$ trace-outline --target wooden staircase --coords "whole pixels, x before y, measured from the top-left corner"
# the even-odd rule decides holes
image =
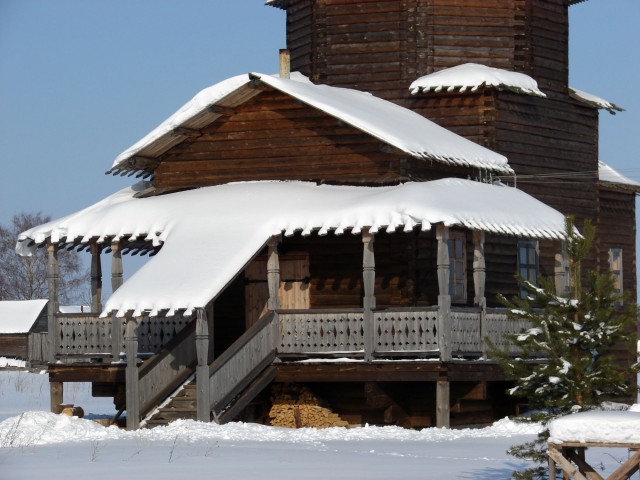
[[[209,382],[211,405],[211,420],[221,423],[232,421],[249,405],[254,398],[272,382],[276,375],[276,369],[272,364],[275,357],[275,327],[274,316],[271,312],[253,326],[232,345],[212,362],[209,368]],[[167,396],[167,400],[159,408],[147,409],[149,413],[143,421],[145,427],[164,425],[176,419],[197,419],[197,391],[195,379],[191,376],[176,390]]]

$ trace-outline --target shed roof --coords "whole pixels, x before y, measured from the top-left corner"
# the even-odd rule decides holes
[[[135,198],[134,193],[145,185],[125,189],[84,210],[29,230],[20,235],[16,250],[25,255],[49,237],[55,242],[76,240],[86,242],[93,238],[106,243],[113,238],[142,236],[156,244],[163,244],[162,249],[118,289],[105,304],[103,315],[116,311],[119,317],[132,310],[137,315],[144,311],[158,312],[203,307],[221,291],[264,245],[270,236],[299,232],[303,235],[351,232],[358,233],[363,229],[393,231],[398,228],[410,231],[419,225],[426,231],[434,224],[456,225],[501,234],[540,238],[563,238],[565,216],[516,188],[486,184],[467,180],[450,178],[430,182],[410,183],[389,187],[363,187],[318,185],[306,182],[282,182],[272,181],[233,183],[147,198]]]
[[[623,175],[602,161],[598,161],[598,178],[600,182],[611,184],[635,191],[640,193],[640,183],[633,180]]]
[[[0,301],[0,334],[24,333],[28,333],[48,303],[47,299],[37,299],[35,300]]]
[[[304,75],[293,73],[291,80],[258,73],[254,73],[230,78],[202,91],[151,132],[117,157],[108,173],[118,173],[145,170],[148,163],[187,138],[180,129],[198,129],[215,122],[221,115],[219,108],[234,108],[260,94],[260,90],[255,88],[257,84],[266,85],[344,122],[414,157],[431,160],[442,163],[475,168],[504,173],[513,173],[505,157],[458,135],[401,106],[357,90],[312,84]]]
[[[581,102],[593,107],[600,109],[606,109],[609,113],[614,114],[618,111],[624,111],[624,109],[620,107],[615,104],[595,95],[570,87],[569,88],[569,95],[573,98]]]
[[[447,91],[458,91],[462,93],[466,91],[474,91],[484,87],[510,90],[516,92],[543,97],[547,96],[538,89],[537,81],[525,74],[473,63],[466,63],[448,68],[420,77],[411,84],[409,88],[412,94]]]

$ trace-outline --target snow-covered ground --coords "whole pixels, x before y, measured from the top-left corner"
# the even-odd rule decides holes
[[[144,479],[191,478],[205,474],[214,478],[243,479],[371,479],[505,479],[515,469],[523,468],[526,464],[504,453],[508,447],[534,438],[537,427],[523,425],[504,419],[482,429],[445,429],[429,428],[418,431],[391,427],[335,428],[322,430],[306,429],[294,430],[250,424],[234,423],[220,426],[189,421],[177,421],[167,427],[128,432],[113,427],[105,428],[90,420],[47,413],[49,400],[46,375],[13,370],[0,372],[0,480],[43,478],[53,480],[70,478],[111,479],[115,477]],[[111,399],[95,399],[90,396],[90,387],[85,384],[65,384],[65,402],[82,406],[89,418],[114,414]],[[627,455],[626,451],[609,449],[601,451],[592,463],[612,472]]]

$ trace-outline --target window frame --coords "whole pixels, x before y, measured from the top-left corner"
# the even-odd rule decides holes
[[[517,271],[518,275],[535,286],[539,286],[539,242],[534,239],[519,239],[517,243]],[[528,295],[528,291],[521,287],[519,293],[520,298],[524,298]],[[524,249],[526,253],[526,258],[523,259],[522,253]],[[534,275],[534,279],[532,282],[532,272]],[[532,254],[534,258],[532,260],[531,256]],[[525,274],[522,273],[524,269]]]

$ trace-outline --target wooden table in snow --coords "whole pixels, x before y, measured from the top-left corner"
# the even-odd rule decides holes
[[[636,443],[587,442],[565,442],[561,443],[548,443],[549,476],[550,480],[556,480],[556,475],[557,467],[559,467],[563,473],[563,479],[588,480],[622,480],[629,479],[631,475],[638,471],[640,464],[640,444]],[[585,450],[589,447],[625,448],[633,452],[629,457],[627,461],[620,465],[612,474],[605,478],[598,474],[594,468],[588,464],[585,458]]]

